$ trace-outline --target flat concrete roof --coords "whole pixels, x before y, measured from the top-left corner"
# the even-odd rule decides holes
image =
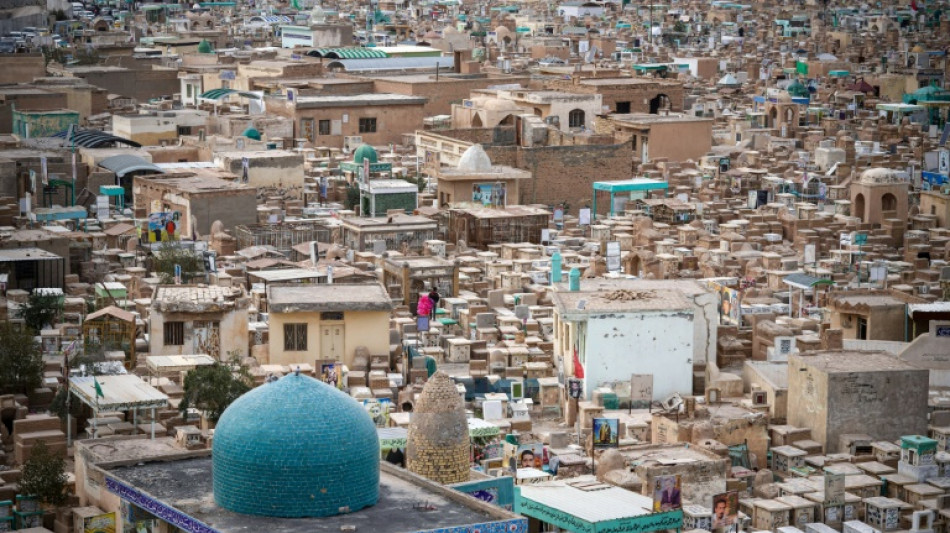
[[[257,194],[257,189],[235,181],[223,179],[213,175],[197,175],[206,174],[203,169],[190,169],[179,174],[152,176],[145,178],[137,178],[136,181],[143,185],[170,189],[180,193],[197,194],[228,192],[244,192],[255,195]],[[232,175],[224,170],[218,169],[210,171],[220,175]],[[181,175],[186,172],[192,175]]]
[[[673,82],[668,82],[655,79],[628,77],[622,78],[587,78],[579,81],[579,85],[605,86],[614,85],[650,85],[675,86],[680,84]]]
[[[626,289],[633,290],[670,290],[677,291],[687,296],[694,296],[700,294],[705,294],[713,292],[697,279],[668,279],[664,280],[650,279],[620,279],[594,278],[592,279],[581,279],[581,291]]]
[[[707,122],[712,124],[714,119],[680,114],[661,115],[651,114],[611,114],[608,119],[616,122],[625,123],[633,125],[644,125],[669,123]]]
[[[601,313],[615,313],[661,311],[678,311],[691,309],[691,303],[678,291],[660,289],[642,290],[635,290],[616,288],[593,291],[582,291],[570,292],[562,284],[552,295],[552,300],[563,315],[587,315]]]
[[[640,464],[653,461],[662,465],[671,465],[723,460],[719,456],[695,446],[685,447],[680,443],[675,444],[662,444],[621,450],[621,454],[629,460],[635,460]]]
[[[848,373],[860,373],[894,371],[909,371],[928,372],[927,370],[915,367],[889,354],[883,352],[840,350],[810,352],[807,356],[795,355],[790,355],[790,362],[796,359],[800,359],[802,363],[815,369],[829,374]]]
[[[187,286],[163,285],[158,287],[155,295],[152,300],[152,308],[162,313],[192,313],[229,311],[238,308],[246,308],[249,302],[241,289],[216,286]]]
[[[295,100],[296,108],[346,107],[356,107],[370,105],[378,106],[383,105],[421,105],[427,102],[427,98],[389,93],[364,93],[366,94],[312,96],[298,95]]]
[[[61,259],[63,258],[51,252],[34,247],[21,248],[0,250],[0,262],[30,261],[41,260],[50,260]]]
[[[107,475],[174,508],[222,533],[253,531],[290,533],[301,532],[339,532],[343,526],[352,525],[359,531],[370,531],[374,533],[404,533],[507,520],[516,517],[500,509],[495,513],[490,513],[473,500],[469,506],[464,500],[451,499],[437,489],[407,473],[403,476],[390,472],[385,464],[381,470],[379,500],[376,505],[352,513],[323,518],[277,518],[239,514],[220,507],[215,502],[213,494],[212,460],[209,456],[182,460],[140,464],[109,470]],[[414,509],[413,505],[426,503],[435,510],[421,511]]]
[[[784,389],[788,389],[788,366],[787,362],[752,361],[747,361],[743,364],[754,370],[758,378],[766,381],[775,388]]]
[[[377,229],[386,230],[387,228],[398,229],[398,226],[409,225],[422,225],[435,227],[437,225],[436,221],[427,217],[412,215],[397,214],[389,217],[350,217],[343,219],[343,225],[363,229]]]
[[[342,311],[391,311],[392,301],[385,289],[380,284],[311,284],[305,285],[296,284],[292,285],[268,285],[268,306],[271,313]]]

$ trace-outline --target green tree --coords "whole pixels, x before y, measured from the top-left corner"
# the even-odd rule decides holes
[[[67,476],[65,471],[66,467],[65,459],[52,453],[43,441],[39,441],[32,449],[30,457],[23,466],[19,484],[21,493],[37,497],[41,503],[54,506],[59,506],[65,503],[68,497],[66,489]]]
[[[55,295],[38,293],[37,291],[33,291],[30,295],[26,304],[20,311],[20,316],[24,321],[27,327],[35,332],[39,332],[49,326],[54,324],[58,318],[62,310],[62,301],[59,296]]]
[[[186,375],[184,383],[184,394],[179,405],[179,411],[187,422],[187,409],[195,408],[203,412],[211,422],[217,422],[220,417],[228,406],[239,397],[251,389],[252,385],[252,380],[246,366],[240,364],[237,356],[233,354],[229,363],[217,362],[211,365],[197,367]]]
[[[360,191],[358,185],[352,184],[346,188],[346,194],[344,200],[344,206],[346,210],[360,209]]]
[[[195,251],[172,242],[164,242],[158,250],[154,253],[152,270],[160,275],[162,284],[170,284],[174,282],[175,265],[180,265],[182,273],[182,281],[186,282],[197,275],[203,273],[204,265],[203,260]]]
[[[41,384],[44,367],[40,346],[36,341],[32,332],[15,330],[10,323],[1,323],[0,328],[0,394],[30,393]]]
[[[70,369],[85,367],[86,375],[103,375],[97,363],[106,362],[105,351],[112,347],[105,347],[101,346],[88,346],[69,358],[69,365]],[[50,413],[65,421],[68,413],[77,419],[83,415],[83,403],[75,398],[68,402],[69,409],[67,414],[67,403],[68,397],[67,387],[60,386],[48,408]]]

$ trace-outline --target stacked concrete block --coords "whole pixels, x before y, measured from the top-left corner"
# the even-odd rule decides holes
[[[61,428],[61,423],[58,417],[45,415],[30,415],[23,419],[14,421],[13,427],[14,449],[16,463],[21,465],[28,460],[33,449],[37,443],[41,442],[45,443],[49,451],[53,454],[65,457],[67,448],[66,443],[66,437]]]

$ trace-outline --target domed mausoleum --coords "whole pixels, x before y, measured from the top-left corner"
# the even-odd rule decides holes
[[[373,422],[360,405],[346,394],[313,378],[291,373],[278,381],[255,388],[238,399],[224,412],[215,429],[212,458],[213,464],[213,495],[219,506],[238,513],[276,517],[319,517],[351,512],[376,504],[379,496],[380,456],[377,432]]]
[[[469,435],[467,417],[462,399],[452,379],[443,372],[436,372],[426,383],[414,408],[408,431],[406,455],[408,470],[442,484],[448,484],[468,481],[470,462],[469,454],[471,444]]]
[[[374,164],[378,162],[378,155],[376,150],[371,145],[364,143],[357,148],[354,152],[354,162],[358,164],[363,164],[364,159],[368,158],[371,164]]]
[[[909,208],[908,187],[909,180],[904,173],[888,168],[870,168],[863,171],[858,179],[850,184],[851,214],[866,223],[875,224],[882,224],[889,219],[896,221],[906,221]]]

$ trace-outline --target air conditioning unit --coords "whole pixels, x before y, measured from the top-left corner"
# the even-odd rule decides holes
[[[349,153],[355,150],[359,146],[364,143],[363,142],[362,136],[344,136],[343,149],[344,153]]]
[[[662,400],[661,404],[664,410],[671,411],[678,410],[681,405],[683,404],[683,400],[678,393],[675,393]]]

